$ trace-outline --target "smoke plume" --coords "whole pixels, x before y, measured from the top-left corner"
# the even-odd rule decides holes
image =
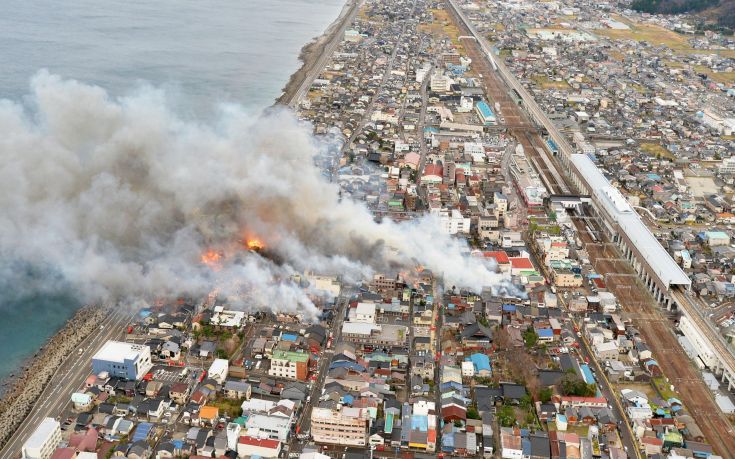
[[[31,80],[31,94],[23,104],[0,101],[0,272],[10,273],[28,264],[45,273],[47,286],[56,282],[72,285],[86,301],[127,301],[185,294],[198,296],[215,288],[243,301],[243,307],[254,306],[314,315],[315,309],[304,292],[288,280],[293,273],[306,269],[335,272],[357,280],[389,267],[420,264],[444,275],[448,285],[466,286],[478,290],[486,286],[501,287],[506,280],[478,260],[463,255],[466,245],[441,233],[437,222],[428,217],[407,224],[375,223],[369,211],[360,203],[338,198],[338,186],[326,181],[312,159],[324,147],[309,128],[284,109],[275,109],[257,117],[236,106],[222,106],[216,119],[207,124],[177,116],[168,108],[164,92],[144,87],[128,97],[112,98],[102,89],[41,72]],[[247,240],[258,239],[280,263],[243,249]]]

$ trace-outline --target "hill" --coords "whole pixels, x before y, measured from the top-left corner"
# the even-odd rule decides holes
[[[706,18],[712,18],[718,27],[729,29],[730,33],[735,29],[735,0],[634,0],[631,4],[631,8],[637,11],[650,13],[667,14],[700,13]]]

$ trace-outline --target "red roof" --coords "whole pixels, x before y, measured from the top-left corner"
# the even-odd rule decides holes
[[[436,164],[427,164],[424,169],[423,177],[424,176],[434,175],[442,178],[443,174],[443,169],[442,165]]]
[[[485,258],[494,258],[498,264],[508,264],[510,263],[508,255],[503,251],[488,251],[483,254]]]
[[[517,269],[526,269],[530,270],[534,269],[533,265],[530,259],[525,257],[511,257],[510,260],[512,268]]]
[[[264,448],[275,449],[279,447],[280,443],[278,440],[266,439],[259,439],[254,437],[248,436],[241,436],[238,443],[242,444]]]

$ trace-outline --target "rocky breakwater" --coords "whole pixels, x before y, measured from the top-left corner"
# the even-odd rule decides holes
[[[75,351],[85,338],[98,329],[99,324],[108,313],[105,309],[90,306],[81,309],[67,322],[65,326],[48,341],[34,358],[22,369],[0,401],[0,447],[5,445],[31,411],[41,395],[44,389],[64,360]]]

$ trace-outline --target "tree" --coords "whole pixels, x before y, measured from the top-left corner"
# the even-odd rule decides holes
[[[539,399],[542,403],[546,403],[550,402],[553,395],[553,391],[551,388],[547,387],[540,390],[539,395]]]
[[[467,410],[466,415],[468,419],[473,419],[478,420],[476,419],[481,419],[480,415],[477,409],[474,405],[471,405]]]
[[[563,395],[572,396],[577,396],[590,397],[595,395],[596,391],[595,385],[585,383],[582,379],[575,375],[568,373],[563,376],[560,382],[560,388]]]
[[[228,354],[226,350],[221,348],[217,348],[215,353],[217,358],[222,359],[227,359],[229,358]]]
[[[538,341],[538,336],[534,329],[532,327],[528,327],[524,333],[523,332],[523,336],[524,342],[527,348],[530,348],[534,346]]]
[[[516,420],[515,421],[515,416],[513,408],[509,406],[503,406],[498,410],[497,415],[498,421],[502,427],[510,427],[514,425]]]

